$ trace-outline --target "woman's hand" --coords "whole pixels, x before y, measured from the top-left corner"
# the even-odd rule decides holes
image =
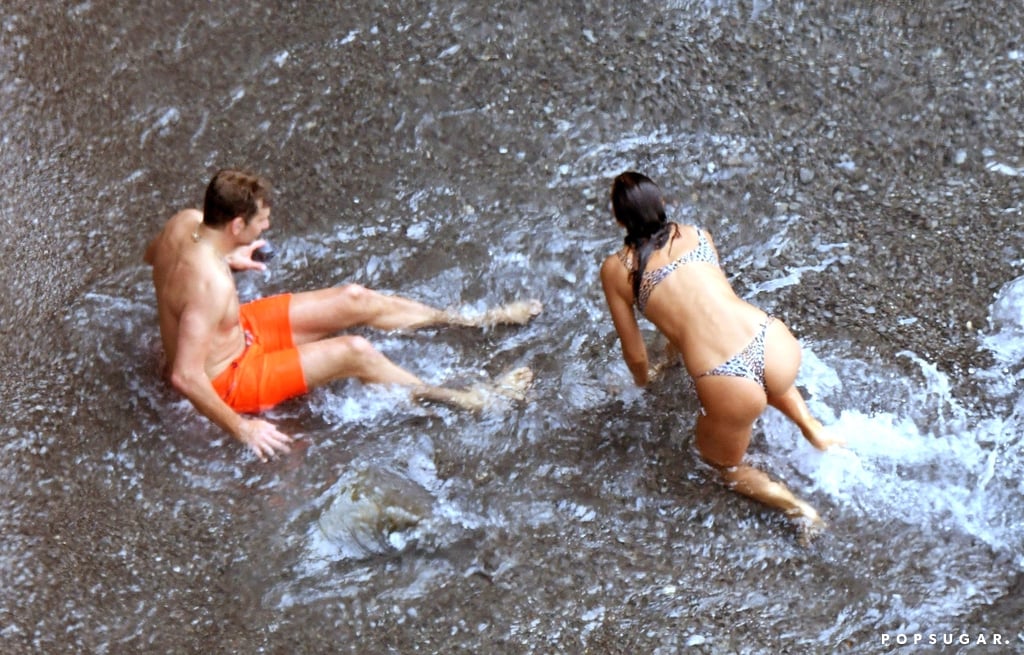
[[[665,348],[665,358],[661,361],[651,366],[648,373],[648,378],[650,382],[655,382],[660,380],[668,370],[682,364],[681,356],[677,348],[671,342],[667,342]]]

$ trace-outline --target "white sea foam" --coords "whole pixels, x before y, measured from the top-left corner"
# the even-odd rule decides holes
[[[1024,275],[1004,285],[996,295],[989,317],[990,332],[982,338],[982,345],[989,350],[1002,365],[1018,365],[1024,362]]]
[[[799,383],[809,391],[812,412],[819,416],[830,431],[847,439],[847,448],[822,454],[803,441],[796,428],[777,412],[769,411],[764,418],[765,435],[772,449],[772,466],[792,466],[799,478],[808,480],[810,493],[824,493],[842,507],[871,515],[884,514],[923,528],[942,526],[970,534],[995,548],[1010,552],[1018,550],[1024,535],[1018,521],[1009,519],[1005,508],[1019,505],[1021,486],[1018,480],[1020,427],[1024,421],[1024,404],[1011,384],[988,384],[993,416],[980,416],[955,396],[951,380],[935,366],[910,353],[900,353],[915,365],[920,374],[904,378],[893,364],[844,360],[819,354],[806,346]],[[1019,335],[1024,323],[1024,284],[1019,279],[1002,290],[992,308],[994,331],[983,340],[1001,360],[996,369],[1021,359]],[[873,411],[858,400],[846,406],[844,399],[855,393],[846,387],[873,389],[877,397],[891,400],[884,408]],[[998,370],[977,372],[981,381],[1004,378]]]

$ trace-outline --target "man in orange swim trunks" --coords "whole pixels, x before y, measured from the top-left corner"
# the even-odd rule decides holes
[[[480,393],[432,386],[391,362],[362,337],[332,334],[359,324],[387,330],[440,324],[481,325],[527,322],[541,311],[537,301],[512,303],[471,319],[407,299],[378,293],[354,284],[301,293],[285,294],[240,304],[231,270],[263,270],[266,264],[252,260],[252,253],[266,243],[258,237],[270,226],[271,188],[266,179],[240,170],[219,170],[207,186],[203,210],[187,209],[174,214],[146,250],[145,261],[152,266],[161,334],[170,382],[206,417],[253,450],[261,460],[289,451],[290,438],[266,420],[241,416],[256,413],[334,379],[354,377],[368,383],[397,384],[412,388],[416,397],[470,407],[480,406]],[[529,384],[529,369],[518,370],[514,384]]]

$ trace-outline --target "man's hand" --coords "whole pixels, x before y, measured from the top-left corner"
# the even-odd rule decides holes
[[[262,239],[258,239],[251,244],[239,246],[227,255],[225,259],[231,269],[236,271],[253,270],[257,270],[262,271],[267,269],[266,264],[253,260],[252,257],[253,252],[266,244],[266,240]]]
[[[237,438],[251,448],[261,461],[265,462],[279,453],[283,454],[290,452],[290,445],[292,438],[278,431],[275,426],[266,421],[259,419],[247,419],[243,418],[238,430]]]

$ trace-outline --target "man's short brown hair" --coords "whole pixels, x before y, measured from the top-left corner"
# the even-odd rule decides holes
[[[213,176],[206,190],[203,211],[203,223],[211,227],[220,227],[240,215],[248,223],[259,210],[261,201],[266,208],[272,205],[271,185],[265,178],[244,171],[231,169],[222,169]]]

